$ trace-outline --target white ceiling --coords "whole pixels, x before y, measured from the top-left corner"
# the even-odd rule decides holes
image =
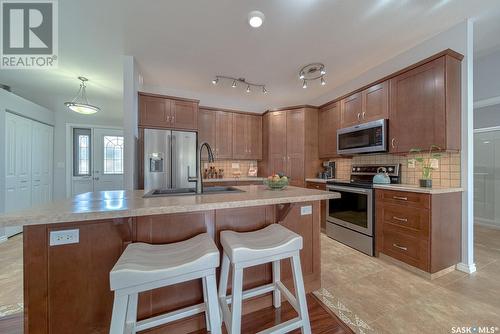
[[[99,104],[110,117],[119,117],[121,113],[122,69],[121,55],[126,54],[136,57],[146,87],[153,91],[176,93],[181,96],[200,98],[202,104],[210,104],[222,107],[261,112],[269,108],[291,105],[312,103],[326,92],[428,38],[470,17],[476,18],[475,33],[475,51],[479,56],[499,47],[500,41],[500,1],[496,0],[279,0],[272,1],[198,0],[140,1],[134,0],[59,0],[59,69],[48,71],[0,70],[0,83],[11,85],[14,92],[54,110],[54,96],[72,98],[78,89],[77,75],[89,77],[88,96],[94,104]],[[311,82],[308,89],[303,89],[297,77],[298,69],[306,63],[324,62],[328,71],[326,87]],[[244,88],[232,89],[229,82],[214,87],[210,82],[216,74],[243,77],[250,81],[265,84],[270,93],[264,96],[261,92],[245,93]],[[246,21],[248,13],[255,8],[265,13],[266,19],[261,29],[251,29]]]

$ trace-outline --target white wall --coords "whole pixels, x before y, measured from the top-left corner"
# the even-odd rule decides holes
[[[141,86],[140,77],[137,64],[133,56],[123,56],[123,112],[124,144],[126,148],[124,155],[124,187],[128,190],[137,189],[138,183],[138,163],[136,155],[138,132],[138,92]]]
[[[330,91],[316,100],[315,104],[322,104],[337,98],[369,83],[406,67],[439,52],[449,48],[464,55],[462,63],[462,155],[461,168],[462,172],[461,183],[465,190],[462,203],[462,262],[457,268],[466,271],[476,271],[473,261],[473,155],[472,135],[473,127],[473,48],[472,21],[469,20],[456,25],[445,31],[407,50],[366,72],[354,79]]]
[[[495,97],[500,97],[500,49],[497,50],[477,58],[474,62],[474,101],[478,101]]]
[[[477,129],[500,126],[500,103],[495,105],[482,108],[478,108],[474,109],[474,128]]]
[[[43,107],[7,91],[0,89],[0,213],[5,210],[5,161],[4,159],[5,155],[5,147],[4,143],[5,137],[5,114],[7,111],[50,125],[54,125],[54,113],[46,108]],[[4,228],[0,228],[0,240],[5,235]]]

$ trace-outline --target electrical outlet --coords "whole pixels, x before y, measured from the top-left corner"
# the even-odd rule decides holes
[[[430,161],[430,167],[434,169],[438,169],[439,167],[439,160],[434,158],[431,158]]]
[[[414,159],[409,159],[408,162],[408,168],[414,169],[415,167],[416,169],[416,160]]]
[[[301,215],[311,215],[312,213],[312,206],[308,205],[310,206],[302,206],[301,209]]]
[[[79,243],[79,229],[74,229],[70,230],[66,230],[52,231],[50,233],[50,246],[62,245]]]

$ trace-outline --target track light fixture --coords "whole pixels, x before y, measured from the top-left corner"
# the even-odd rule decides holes
[[[263,94],[267,94],[268,90],[266,89],[265,85],[248,82],[245,78],[238,78],[227,76],[217,75],[211,82],[215,85],[219,83],[219,81],[223,81],[225,80],[232,81],[231,87],[236,88],[238,84],[239,82],[243,88],[246,86],[245,92],[249,93],[252,91],[252,87],[257,87],[255,88],[261,89]]]
[[[304,89],[307,88],[307,81],[311,81],[315,80],[320,79],[320,83],[322,86],[326,85],[326,81],[325,81],[324,77],[326,74],[326,70],[324,64],[320,63],[312,63],[302,67],[299,71],[299,79],[303,81],[303,85],[302,86]]]

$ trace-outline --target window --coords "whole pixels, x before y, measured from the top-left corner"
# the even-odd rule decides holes
[[[104,136],[103,140],[104,148],[104,174],[123,174],[123,136]]]
[[[75,128],[73,131],[73,176],[90,176],[91,172],[91,131],[90,129],[83,129]]]

